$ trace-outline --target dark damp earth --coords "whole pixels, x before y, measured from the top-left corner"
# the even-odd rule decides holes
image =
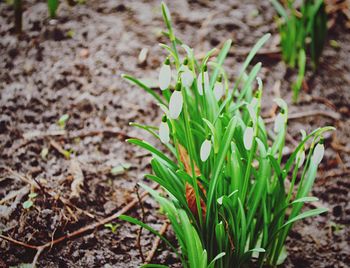
[[[0,229],[2,234],[33,245],[41,245],[107,217],[123,208],[135,198],[137,182],[144,181],[143,174],[149,172],[150,155],[124,141],[128,137],[141,137],[159,145],[153,138],[130,126],[129,121],[155,125],[160,122],[159,109],[145,93],[122,80],[121,73],[127,73],[142,78],[148,78],[151,84],[157,77],[159,67],[166,54],[157,44],[167,40],[159,34],[163,27],[159,1],[122,1],[100,0],[70,7],[62,0],[56,21],[48,21],[46,1],[24,1],[23,34],[19,36],[14,35],[12,11],[7,4],[0,2],[0,175]],[[261,61],[263,66],[260,76],[265,83],[263,115],[268,117],[274,96],[282,96],[290,105],[290,114],[305,114],[290,120],[287,150],[293,149],[301,128],[310,131],[320,126],[333,125],[338,129],[326,139],[326,152],[312,194],[320,199],[315,205],[329,208],[329,213],[297,223],[287,241],[288,256],[282,267],[350,267],[350,207],[349,203],[350,187],[349,175],[350,163],[350,31],[345,26],[344,18],[340,16],[330,30],[321,63],[316,73],[308,72],[298,105],[291,104],[291,86],[297,73],[288,69],[276,53],[261,53],[254,61]],[[225,65],[232,82],[247,52],[264,33],[271,32],[273,36],[264,48],[268,51],[275,47],[278,36],[274,21],[274,11],[268,1],[179,1],[167,1],[172,13],[176,34],[199,54],[205,52],[231,38],[234,45]],[[147,231],[143,230],[140,243],[136,242],[139,227],[115,220],[116,232],[103,225],[88,232],[54,245],[41,253],[37,261],[37,267],[135,267],[141,264],[140,248],[146,257],[156,238]],[[37,251],[0,239],[0,267],[16,266],[32,261]],[[139,203],[126,213],[143,220],[159,231],[165,220],[154,201],[148,197],[143,202],[144,216]],[[151,262],[180,267],[179,262],[164,244],[160,243]],[[81,173],[84,182],[77,196],[72,196],[72,181]],[[56,123],[62,114],[69,114],[65,135],[56,135],[61,130]],[[36,187],[33,207],[24,210],[23,206],[32,187]],[[148,49],[145,62],[138,62],[141,49]],[[170,228],[165,235],[174,243],[175,239]],[[75,158],[66,159],[64,151],[74,152]],[[337,46],[330,46],[330,40],[336,40]]]

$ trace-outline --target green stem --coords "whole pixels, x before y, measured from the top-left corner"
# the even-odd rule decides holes
[[[22,31],[22,0],[14,0],[14,4],[13,2],[14,8],[15,26],[15,30],[17,34],[21,33]]]

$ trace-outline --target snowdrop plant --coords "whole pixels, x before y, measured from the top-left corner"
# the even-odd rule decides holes
[[[298,76],[296,81],[293,85],[293,98],[296,103],[305,73],[306,65],[306,51],[310,51],[312,66],[315,70],[322,52],[326,37],[327,31],[327,15],[325,9],[325,0],[304,0],[300,1],[290,0],[286,1],[276,0],[270,0],[279,15],[278,25],[281,39],[281,45],[283,60],[292,68],[298,67]]]
[[[227,41],[216,57],[212,57],[213,49],[201,61],[197,60],[193,50],[175,37],[167,7],[162,3],[163,16],[167,27],[171,45],[161,44],[169,55],[161,69],[159,78],[160,94],[130,75],[122,75],[126,80],[139,86],[154,97],[164,114],[157,134],[154,127],[133,124],[160,139],[168,150],[167,154],[145,141],[137,139],[129,139],[128,142],[148,150],[153,156],[151,163],[153,173],[146,177],[160,184],[166,194],[161,194],[144,184],[140,183],[159,203],[172,224],[179,246],[173,244],[151,227],[135,218],[123,215],[121,219],[140,225],[161,238],[178,256],[184,267],[242,267],[255,262],[258,266],[267,265],[274,266],[282,262],[284,254],[284,242],[295,221],[326,212],[326,209],[320,208],[302,211],[304,203],[318,200],[309,196],[324,150],[322,134],[334,128],[330,127],[319,128],[309,134],[303,133],[300,143],[289,156],[283,156],[287,127],[288,107],[282,99],[275,100],[280,109],[272,132],[268,132],[264,121],[260,115],[263,83],[257,76],[261,67],[261,62],[249,67],[255,54],[269,38],[269,34],[262,37],[251,50],[233,86],[229,84],[223,64],[231,45],[231,40]]]

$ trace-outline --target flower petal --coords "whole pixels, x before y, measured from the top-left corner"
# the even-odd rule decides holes
[[[214,95],[217,101],[221,99],[224,94],[224,90],[222,82],[220,82],[216,81],[214,87]]]
[[[279,113],[275,119],[274,126],[274,131],[275,133],[279,133],[284,127],[285,119],[285,115],[281,113]]]
[[[298,168],[300,168],[303,164],[305,160],[305,154],[304,150],[299,150],[296,156],[296,160],[295,158],[296,163],[298,163]]]
[[[169,143],[170,139],[169,133],[170,133],[169,127],[167,122],[164,122],[162,121],[159,126],[159,137],[162,143],[166,144]]]
[[[204,73],[204,88],[205,90],[209,90],[210,86],[209,81],[209,76],[207,71],[205,72]]]
[[[257,122],[257,117],[255,109],[251,104],[247,104],[247,108],[250,116],[254,124]]]
[[[165,89],[169,88],[171,80],[171,70],[170,65],[164,64],[163,64],[160,70],[159,77],[159,86],[161,90],[165,90]]]
[[[208,90],[209,90],[209,78],[208,73],[207,71],[203,73],[199,73],[197,80],[197,85],[198,91],[200,95],[203,95],[203,90]],[[204,77],[204,89],[203,88],[203,80],[202,78]],[[203,74],[203,77],[202,76]]]
[[[324,155],[324,150],[325,152],[324,145],[320,143],[318,143],[315,148],[312,156],[311,160],[315,165],[319,165]]]
[[[244,136],[244,145],[247,150],[250,150],[252,146],[253,142],[254,131],[252,127],[248,127],[245,129]]]
[[[185,67],[184,65],[183,70],[183,72],[181,74],[181,78],[182,84],[186,87],[191,87],[192,84],[194,79],[193,74],[186,65]]]
[[[203,91],[202,78],[202,73],[199,73],[197,80],[197,87],[199,95],[203,96],[201,95],[203,95]]]
[[[202,144],[200,150],[200,158],[202,162],[204,162],[209,158],[211,150],[212,145],[210,140],[206,139]]]
[[[179,116],[182,110],[183,103],[183,99],[181,91],[176,91],[178,90],[174,91],[170,99],[169,106],[169,114],[170,118],[175,119],[177,119]]]

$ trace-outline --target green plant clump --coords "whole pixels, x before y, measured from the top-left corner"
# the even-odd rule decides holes
[[[178,242],[180,251],[164,237],[151,227],[137,219],[124,215],[119,218],[139,225],[159,236],[178,256],[184,267],[198,268],[203,267],[243,267],[254,262],[259,266],[279,264],[286,255],[284,244],[288,233],[295,221],[323,213],[328,209],[318,208],[302,212],[303,203],[318,200],[308,196],[314,182],[318,166],[322,159],[324,150],[322,133],[334,129],[330,127],[319,128],[309,134],[302,132],[302,139],[286,162],[282,161],[287,127],[288,111],[286,103],[281,99],[275,99],[280,109],[275,121],[274,133],[269,136],[260,112],[263,84],[257,76],[262,64],[257,62],[248,72],[248,67],[256,53],[269,38],[269,34],[262,37],[251,50],[233,86],[230,88],[226,73],[222,66],[231,45],[231,40],[227,41],[215,59],[211,61],[214,50],[210,51],[201,62],[197,61],[191,48],[175,37],[167,7],[162,3],[163,15],[168,31],[165,35],[170,38],[171,45],[160,44],[169,54],[161,68],[159,78],[160,95],[137,79],[129,75],[122,75],[126,80],[139,86],[152,95],[164,113],[159,129],[149,126],[133,124],[147,131],[162,141],[169,151],[170,157],[145,141],[132,138],[127,141],[149,151],[153,156],[151,163],[154,174],[147,175],[148,178],[160,184],[167,194],[163,195],[147,186],[140,183],[159,203],[170,221]],[[286,181],[290,181],[289,186],[285,189]],[[295,182],[300,173],[299,183]]]
[[[12,5],[13,5],[14,11],[14,18],[15,30],[18,34],[22,32],[23,11],[22,0],[7,0],[7,4]],[[56,17],[57,10],[59,6],[59,0],[47,0],[47,4],[49,16],[52,19]]]
[[[48,10],[50,18],[54,18],[56,17],[56,13],[59,5],[59,0],[49,0],[47,1],[48,9]]]
[[[299,1],[291,0],[285,1],[286,3],[284,7],[279,0],[270,0],[275,8],[280,17],[278,24],[281,38],[281,44],[283,59],[291,68],[298,67],[298,77],[293,86],[293,98],[296,103],[305,73],[306,63],[306,52],[309,48],[313,69],[316,69],[323,49],[327,32],[327,17],[324,0],[305,0]],[[297,3],[300,3],[300,7],[297,9]]]

